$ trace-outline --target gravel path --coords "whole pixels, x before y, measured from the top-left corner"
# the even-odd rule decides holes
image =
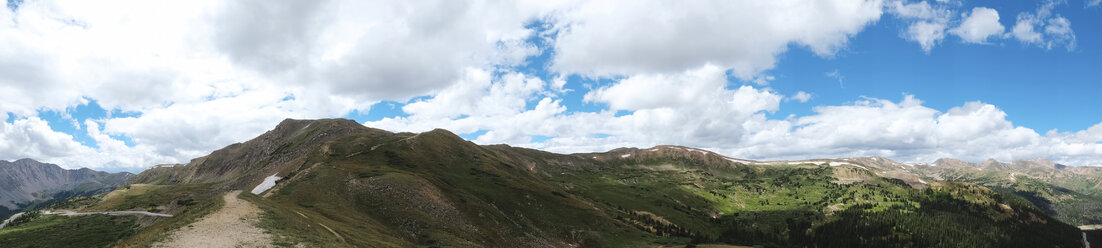
[[[1086,248],[1090,248],[1090,242],[1088,240],[1085,232],[1082,232],[1083,240],[1085,247]]]
[[[143,215],[159,217],[173,217],[173,215],[157,213],[154,213],[146,211],[119,211],[97,212],[84,212],[62,211],[57,211],[55,212],[51,211],[47,211],[42,214],[58,214],[64,216],[76,216],[98,214],[103,214],[116,216],[121,215]]]
[[[0,223],[0,228],[2,228],[4,227],[12,221],[17,218],[23,214],[22,212],[18,213],[17,213],[11,216],[7,219]]]
[[[51,211],[47,210],[42,212],[42,214],[52,214],[66,216],[77,216],[99,214],[103,214],[116,216],[123,215],[143,215],[159,217],[172,217],[173,215],[154,213],[146,211],[119,211],[97,212],[77,212],[64,210],[60,211]],[[4,228],[8,224],[15,219],[23,214],[23,211],[12,216],[0,223],[0,229]]]
[[[151,247],[271,247],[271,237],[253,224],[257,222],[260,211],[258,207],[244,200],[238,199],[238,194],[242,191],[233,191],[224,195],[225,205],[220,209],[197,222],[173,232],[165,242],[155,244]]]

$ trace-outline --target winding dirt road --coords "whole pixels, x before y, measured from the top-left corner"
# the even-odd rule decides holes
[[[97,214],[116,215],[114,216],[123,215],[144,215],[158,217],[173,217],[173,215],[157,213],[154,213],[146,211],[119,211],[97,212],[85,212],[63,211],[44,211],[43,214],[56,214],[64,216],[77,216]]]
[[[0,230],[12,221],[17,218],[23,214],[22,212],[18,213],[17,213],[11,216],[7,219],[0,223]]]
[[[173,215],[157,213],[154,213],[146,211],[118,211],[96,212],[77,212],[65,210],[57,211],[53,211],[47,210],[42,212],[42,214],[52,214],[66,216],[78,216],[98,214],[103,214],[116,216],[125,215],[143,215],[159,217],[172,217]],[[0,229],[4,228],[9,223],[23,214],[22,212],[10,216],[7,220],[4,220],[0,225]]]
[[[262,230],[254,225],[258,220],[260,209],[256,206],[244,200],[238,199],[238,194],[242,191],[232,191],[223,196],[225,204],[221,209],[186,227],[173,231],[166,241],[152,245],[152,247],[184,247],[188,248],[197,247],[271,247],[271,237]]]

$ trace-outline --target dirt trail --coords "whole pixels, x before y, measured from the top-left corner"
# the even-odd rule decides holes
[[[56,214],[64,216],[77,216],[98,214],[115,215],[115,216],[122,215],[143,215],[157,217],[173,217],[173,215],[157,213],[154,213],[146,211],[118,211],[96,212],[77,212],[65,210],[58,211],[46,211],[42,214]]]
[[[258,207],[244,200],[238,199],[238,194],[242,191],[232,191],[223,196],[225,203],[224,207],[193,224],[173,232],[165,242],[155,244],[151,247],[271,247],[271,237],[262,230],[254,225],[258,218],[260,211]]]
[[[17,213],[11,216],[7,219],[0,223],[0,228],[2,228],[4,227],[12,221],[17,218],[23,214],[22,212],[18,213]]]
[[[103,214],[116,216],[121,215],[144,215],[158,217],[172,217],[173,215],[154,213],[146,211],[119,211],[97,212],[76,212],[67,210],[55,211],[46,210],[41,213],[44,214],[53,214],[65,216],[77,216],[99,214]],[[6,220],[0,223],[0,229],[4,228],[8,224],[15,219],[25,213],[22,212],[13,215]]]

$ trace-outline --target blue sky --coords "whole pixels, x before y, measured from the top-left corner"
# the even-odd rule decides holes
[[[1098,1],[916,1],[838,0],[797,4],[709,1],[686,4],[652,1],[627,4],[619,1],[485,3],[478,1],[436,2],[278,2],[289,7],[252,9],[249,2],[181,1],[161,5],[130,1],[100,4],[30,0],[8,2],[0,37],[0,89],[9,94],[0,104],[6,116],[1,127],[0,159],[33,158],[66,166],[135,171],[160,163],[181,163],[229,144],[253,138],[285,118],[350,118],[371,127],[414,132],[444,127],[482,145],[502,143],[557,152],[602,151],[618,147],[675,144],[705,148],[732,157],[756,159],[869,156],[883,156],[906,162],[928,162],[941,157],[1012,160],[1040,157],[1075,165],[1102,165],[1102,98],[1096,97],[1102,72],[1101,7]],[[124,10],[103,7],[120,4],[134,7]]]
[[[1041,131],[1056,129],[1068,131],[1085,129],[1099,123],[1102,111],[1090,106],[1102,106],[1101,88],[1102,68],[1102,32],[1093,31],[1090,23],[1102,23],[1102,7],[1083,7],[1087,2],[1069,2],[1061,5],[1061,14],[1077,23],[1083,23],[1076,33],[1077,47],[1071,51],[1061,48],[1045,49],[1008,39],[993,41],[989,44],[965,44],[955,37],[949,37],[929,53],[924,52],[919,46],[900,37],[900,29],[906,27],[906,23],[894,18],[883,18],[851,39],[844,50],[831,57],[818,56],[804,48],[794,45],[781,55],[776,68],[767,72],[777,78],[768,85],[781,92],[792,93],[799,91],[814,92],[814,99],[806,103],[786,101],[774,115],[782,118],[791,114],[800,116],[811,114],[815,105],[838,105],[868,97],[898,100],[908,93],[920,96],[929,107],[944,111],[968,101],[980,101],[993,104],[1007,112],[1014,123]],[[574,91],[563,98],[569,109],[592,111],[607,107],[583,102],[581,97],[587,91],[585,85],[610,84],[609,80],[570,76],[566,86]],[[386,117],[408,116],[400,110],[402,102],[386,101],[373,106],[369,114],[355,113],[345,116],[362,122],[379,120]],[[977,7],[997,7],[1004,11],[1031,11],[1042,3],[1035,1],[966,1],[958,9]],[[547,70],[553,50],[528,58],[528,63],[516,70],[534,73],[547,81],[556,75]],[[1014,14],[1002,14],[1002,25],[1012,26]],[[842,83],[826,74],[836,71],[844,76]],[[731,77],[731,85],[754,84]]]
[[[1072,51],[1058,48],[1049,50],[1021,44],[1012,40],[1001,40],[989,45],[965,44],[950,36],[927,55],[917,45],[899,38],[899,21],[887,17],[856,36],[844,51],[833,58],[823,58],[799,49],[788,51],[782,58],[774,73],[779,78],[770,85],[780,91],[789,92],[799,90],[814,92],[816,97],[810,104],[840,104],[864,96],[891,99],[901,98],[904,93],[914,94],[924,100],[929,107],[943,111],[967,101],[981,101],[998,106],[1009,114],[1008,118],[1016,124],[1042,131],[1053,129],[1068,130],[1082,130],[1098,123],[1102,112],[1089,106],[1102,106],[1102,98],[1096,97],[1102,72],[1099,32],[1091,32],[1093,27],[1084,25],[1076,35],[1078,47]],[[1082,18],[1079,23],[1099,23],[1102,9],[1067,8],[1067,18]],[[804,115],[812,109],[809,104],[791,103],[791,114]],[[1013,4],[1005,9],[1032,9],[1036,3],[1024,1],[1006,1]],[[844,88],[825,74],[836,70],[844,76]],[[1004,23],[1013,15],[1004,16]]]

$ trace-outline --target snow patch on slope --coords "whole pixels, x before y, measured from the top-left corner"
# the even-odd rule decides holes
[[[252,194],[256,194],[258,195],[262,193],[275,186],[277,180],[281,179],[281,177],[277,177],[274,173],[273,175],[265,178],[264,181],[254,188],[251,192]]]
[[[753,165],[761,164],[761,163],[749,161],[749,160],[736,159],[727,157],[723,157],[727,160],[731,161],[731,162],[747,164],[755,164]]]
[[[694,152],[700,152],[702,154],[707,155],[707,151],[694,149],[690,148],[686,150],[689,150],[687,151]]]
[[[829,165],[831,166],[835,166],[848,165],[856,167],[863,169],[868,170],[866,167],[859,165],[847,162],[830,162]]]

